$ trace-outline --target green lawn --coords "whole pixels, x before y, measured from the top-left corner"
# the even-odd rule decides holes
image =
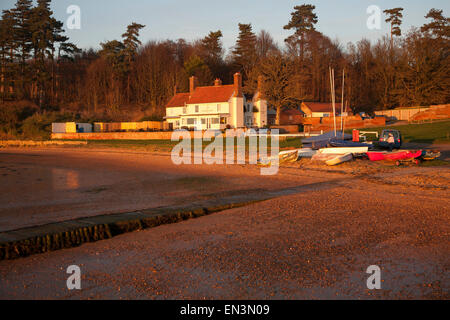
[[[375,128],[371,128],[361,129],[361,131],[377,131],[381,133],[383,129],[394,129],[399,130],[402,134],[404,142],[423,143],[450,143],[450,121],[443,121],[441,122],[428,123],[420,124],[413,124],[394,126]]]
[[[87,147],[94,148],[110,148],[127,149],[147,151],[160,152],[170,152],[177,143],[169,140],[89,140]]]
[[[156,152],[171,152],[172,150],[179,142],[173,142],[169,140],[89,140],[87,146],[82,146],[80,147],[97,148],[113,148],[126,149],[147,151]],[[302,144],[300,138],[288,138],[288,139],[280,141],[279,144],[280,149],[300,148]],[[203,150],[212,142],[203,141]],[[248,152],[249,146],[249,138],[246,138],[246,149]],[[267,141],[267,146],[270,150],[271,142],[270,137]],[[225,149],[226,140],[224,138],[224,151]]]
[[[420,124],[414,124],[386,127],[361,129],[361,131],[378,131],[380,134],[384,128],[401,130],[404,142],[429,143],[450,143],[450,121],[444,121],[442,122]],[[115,148],[137,150],[156,152],[170,152],[179,143],[166,140],[90,140],[86,146],[81,147],[96,148]],[[280,149],[300,148],[302,145],[301,138],[287,138],[286,140],[282,140],[279,145]],[[211,143],[203,141],[203,149]],[[249,138],[246,138],[246,150],[248,151]],[[271,143],[269,138],[266,145],[270,148]],[[225,148],[225,138],[224,140],[224,150]]]

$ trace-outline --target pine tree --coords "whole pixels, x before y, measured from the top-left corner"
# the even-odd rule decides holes
[[[204,38],[201,41],[202,54],[207,63],[216,64],[220,63],[223,58],[223,49],[221,39],[223,36],[222,32],[219,30],[215,32],[212,31]]]
[[[294,7],[295,11],[291,13],[291,18],[290,22],[286,25],[284,27],[285,30],[294,30],[294,34],[288,37],[285,41],[290,45],[294,47],[299,46],[300,59],[302,63],[304,58],[305,38],[307,33],[315,30],[315,25],[318,21],[318,16],[314,13],[315,5],[305,4],[303,5]]]
[[[120,85],[123,78],[126,72],[125,59],[125,45],[121,42],[117,40],[113,40],[101,44],[102,49],[99,52],[100,56],[105,60],[107,64],[110,68],[110,93],[110,103],[112,108],[117,108],[120,103]]]
[[[19,94],[22,98],[26,96],[25,89],[25,85],[28,80],[29,74],[29,69],[27,63],[27,61],[30,57],[32,49],[32,37],[31,33],[32,13],[32,0],[17,0],[15,7],[11,11],[14,21],[14,26],[13,33],[16,44],[16,55],[18,59],[20,76],[19,74],[20,81],[18,86],[20,90]]]
[[[14,57],[15,45],[13,35],[14,21],[11,12],[7,10],[4,10],[0,22],[0,95],[3,102],[7,96],[12,94],[12,87],[10,81],[14,72]]]
[[[46,60],[46,55],[48,47],[50,46],[49,37],[51,33],[51,17],[52,13],[50,9],[50,1],[38,0],[38,5],[32,9],[31,24],[31,33],[33,48],[33,62],[34,74],[30,97],[38,100],[39,105],[42,105],[44,99],[43,89],[46,83],[51,78],[47,71]]]
[[[384,9],[384,13],[388,16],[386,20],[385,21],[390,24],[391,32],[390,31],[391,41],[391,49],[393,46],[393,40],[394,36],[401,36],[402,33],[400,27],[402,23],[402,20],[403,16],[402,11],[405,9],[398,7],[400,8],[396,8],[385,10]]]
[[[200,85],[205,85],[210,84],[213,78],[210,70],[208,66],[202,58],[194,54],[184,63],[184,67],[187,77],[195,76],[197,77]]]
[[[256,49],[257,36],[253,33],[251,24],[239,24],[239,35],[236,44],[232,53],[233,57],[233,61],[236,66],[243,71],[244,78],[247,79],[251,70],[256,63],[257,56]]]
[[[34,52],[34,70],[35,72],[34,83],[31,96],[38,99],[40,107],[46,99],[46,93],[45,88],[49,85],[51,101],[55,102],[57,82],[56,84],[57,71],[55,63],[55,59],[59,58],[61,52],[68,54],[72,54],[80,50],[75,45],[67,42],[69,38],[63,35],[64,31],[62,22],[54,18],[50,6],[52,0],[38,0],[37,5],[32,11],[31,27],[32,35],[32,40]],[[50,69],[47,67],[50,63]],[[56,56],[56,51],[59,54]]]
[[[212,31],[204,38],[200,40],[199,45],[198,54],[202,59],[208,66],[211,72],[214,76],[219,78],[223,76],[222,72],[224,63],[223,58],[224,51],[222,45],[221,38],[223,37],[222,32],[219,30],[214,32]]]
[[[425,18],[433,20],[429,23],[424,25],[421,29],[422,32],[427,33],[437,38],[450,39],[450,18],[443,16],[443,10],[431,9],[425,17]]]
[[[139,38],[139,34],[141,29],[146,26],[134,22],[127,26],[127,32],[122,35],[124,48],[125,64],[125,71],[124,71],[127,75],[127,95],[126,99],[129,104],[130,101],[130,81],[131,83],[130,75],[132,63],[137,52],[138,47],[142,44]]]

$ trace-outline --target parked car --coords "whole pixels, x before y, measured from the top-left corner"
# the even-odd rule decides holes
[[[401,148],[403,143],[403,139],[400,131],[391,129],[386,129],[382,131],[379,142],[379,147],[392,150],[393,149],[399,149]],[[390,135],[392,135],[394,139],[394,143],[392,143],[388,142],[390,137]]]

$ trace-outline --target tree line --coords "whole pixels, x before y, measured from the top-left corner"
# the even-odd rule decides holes
[[[164,115],[164,105],[175,93],[188,91],[188,77],[196,75],[200,85],[211,85],[215,78],[221,78],[224,83],[231,83],[233,74],[238,71],[243,74],[246,94],[252,94],[256,88],[259,75],[264,77],[263,88],[268,102],[280,112],[282,107],[297,107],[301,101],[330,102],[329,67],[335,68],[337,74],[345,73],[345,103],[356,112],[405,106],[440,104],[450,102],[449,55],[450,19],[444,16],[442,10],[432,9],[426,14],[427,23],[419,28],[413,28],[405,33],[401,29],[404,8],[385,9],[386,22],[390,25],[390,34],[373,43],[366,39],[344,46],[315,29],[319,19],[315,11],[315,6],[307,4],[296,6],[284,28],[292,33],[281,47],[265,29],[256,34],[251,23],[239,23],[239,34],[234,47],[226,54],[221,40],[224,34],[219,30],[210,32],[204,38],[189,42],[183,39],[149,42],[143,45],[139,39],[140,33],[145,26],[134,22],[129,25],[120,39],[101,43],[99,50],[81,50],[64,35],[63,23],[54,18],[50,8],[51,0],[38,0],[34,7],[32,0],[18,0],[13,9],[3,11],[0,23],[0,100],[5,101],[31,100],[42,109],[70,108],[94,113],[103,112],[119,113],[124,110],[146,110],[159,117]],[[336,79],[337,87],[341,86],[341,79]]]

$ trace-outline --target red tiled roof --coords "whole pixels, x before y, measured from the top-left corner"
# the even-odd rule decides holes
[[[181,107],[185,105],[185,103],[187,103],[189,99],[189,93],[178,93],[167,103],[166,108],[175,107]]]
[[[303,112],[297,109],[293,109],[289,108],[290,109],[286,109],[282,110],[282,114],[287,115],[303,115]]]
[[[225,85],[223,86],[218,86],[200,87],[196,88],[194,92],[189,100],[189,104],[213,103],[218,102],[228,102],[232,96],[234,92],[234,85]]]
[[[308,102],[303,102],[303,104],[307,106],[312,112],[328,112],[332,113],[333,112],[333,108],[332,103],[326,103]],[[336,104],[336,108],[338,108],[338,105],[341,105],[337,103]]]
[[[223,102],[228,102],[234,93],[234,85],[225,85],[221,86],[196,87],[191,97],[189,93],[180,93],[174,96],[169,102],[166,106],[166,108],[184,106],[186,102],[186,104],[195,104]]]

